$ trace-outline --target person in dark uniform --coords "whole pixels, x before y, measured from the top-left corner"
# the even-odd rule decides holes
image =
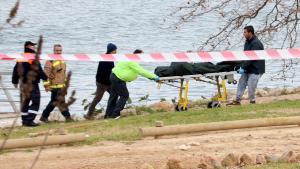
[[[96,85],[97,87],[96,94],[91,104],[90,104],[88,112],[84,116],[85,119],[90,120],[94,119],[94,113],[96,105],[100,102],[106,90],[109,94],[111,88],[110,75],[114,66],[114,62],[102,61],[100,61],[98,67],[96,77]],[[115,44],[109,43],[107,46],[107,50],[106,54],[116,54],[117,52],[117,47]]]
[[[20,82],[21,108],[22,126],[35,127],[39,125],[40,124],[35,123],[34,121],[39,109],[40,105],[40,94],[39,85],[40,79],[47,80],[47,77],[42,68],[41,65],[34,60],[30,60],[26,61],[19,60],[14,67],[13,72],[12,78],[12,82],[16,89],[17,87],[18,89],[18,85]],[[35,46],[36,44],[29,41],[26,41],[24,45],[24,54],[28,53],[35,54]]]

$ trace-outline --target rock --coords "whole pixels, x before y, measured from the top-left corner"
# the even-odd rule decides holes
[[[296,87],[295,89],[294,87],[294,93],[299,93],[300,91],[300,87]]]
[[[243,154],[240,158],[240,166],[253,165],[255,163],[253,159],[247,154]]]
[[[176,159],[169,159],[167,163],[167,169],[183,169],[183,168],[180,161]]]
[[[273,155],[265,155],[266,162],[269,163],[277,163],[279,158],[280,157],[277,157]]]
[[[296,161],[299,162],[300,162],[300,155],[299,153],[296,157]]]
[[[217,161],[213,158],[209,156],[202,156],[200,160],[200,162],[197,167],[200,169],[214,169],[220,167],[217,165]]]
[[[234,167],[239,165],[239,160],[238,156],[237,156],[232,153],[230,154],[229,154],[221,161],[221,165],[224,167]]]
[[[269,95],[270,94],[266,91],[262,89],[257,89],[256,94],[258,97],[265,97]]]
[[[144,163],[141,167],[140,169],[153,169],[155,168],[151,165],[147,163]]]
[[[120,112],[121,116],[122,117],[126,117],[132,115],[137,115],[136,109],[134,108],[128,108],[130,109],[125,109]]]
[[[186,145],[184,144],[177,147],[177,149],[179,149],[183,151],[186,151],[192,148],[191,147],[190,145]]]
[[[267,162],[264,155],[260,154],[259,153],[256,157],[256,164],[266,164]]]
[[[296,162],[296,156],[294,152],[292,151],[287,151],[283,153],[281,157],[279,157],[279,161],[282,162],[287,162],[291,163]]]
[[[160,111],[169,112],[174,110],[174,105],[172,103],[165,101],[156,103],[150,105],[151,108],[156,111]]]
[[[198,142],[191,142],[189,143],[188,144],[188,145],[193,146],[200,146],[200,143]]]
[[[163,127],[164,125],[163,121],[155,121],[155,127]]]
[[[269,94],[269,96],[278,96],[282,95],[282,91],[280,89],[274,88],[276,89],[272,89],[268,92]]]

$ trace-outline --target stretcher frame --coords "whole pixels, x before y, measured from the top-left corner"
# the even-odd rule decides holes
[[[159,82],[158,83],[158,88],[160,88],[162,84],[165,84],[179,89],[179,99],[177,103],[176,110],[179,111],[186,111],[188,108],[188,98],[189,82],[190,80],[194,80],[216,85],[218,93],[216,96],[211,99],[212,100],[209,104],[208,107],[212,108],[213,107],[218,107],[220,106],[219,102],[226,102],[227,100],[227,93],[226,82],[229,84],[236,84],[237,82],[234,78],[235,71],[231,71],[233,72],[227,72],[211,73],[203,74],[189,75],[179,76],[161,77]],[[179,86],[170,83],[174,83],[175,82],[179,83]],[[218,103],[216,104],[213,103]]]

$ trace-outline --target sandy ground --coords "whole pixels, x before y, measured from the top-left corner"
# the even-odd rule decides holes
[[[289,126],[287,127],[276,127],[236,130],[230,130],[226,131],[201,133],[190,135],[170,136],[158,139],[148,138],[133,142],[102,142],[97,145],[91,146],[75,146],[71,147],[61,146],[48,147],[42,151],[40,158],[35,167],[38,169],[126,169],[140,169],[143,164],[147,163],[153,166],[157,169],[165,169],[168,159],[177,159],[181,161],[184,168],[192,169],[196,169],[202,155],[211,156],[219,160],[229,153],[234,153],[238,155],[246,153],[254,157],[258,154],[272,154],[279,155],[288,150],[292,150],[300,155],[300,126]],[[29,169],[38,152],[37,147],[36,149],[16,150],[2,154],[0,154],[0,169]],[[257,103],[268,103],[277,100],[293,100],[300,99],[300,93],[273,97],[261,97],[257,99]],[[186,151],[180,150],[179,146],[193,142],[200,143],[200,146],[193,146]]]
[[[288,150],[292,150],[300,154],[300,127],[296,126],[289,126],[287,127],[279,127],[239,130],[234,130],[218,132],[212,132],[190,135],[185,135],[156,139],[148,138],[139,141],[122,143],[118,142],[102,142],[94,146],[70,147],[51,147],[43,150],[42,155],[34,168],[53,169],[133,169],[139,169],[145,162],[159,169],[164,169],[168,159],[177,159],[181,161],[184,168],[196,168],[202,155],[208,155],[213,157],[219,159],[230,153],[235,153],[239,155],[246,153],[250,155],[263,154],[272,154],[279,155]],[[36,149],[32,151],[24,150],[17,150],[14,152],[5,153],[0,155],[0,169],[28,169],[39,151]],[[189,150],[185,151],[178,149],[178,147],[192,142],[196,142],[201,144],[198,146],[192,146]]]

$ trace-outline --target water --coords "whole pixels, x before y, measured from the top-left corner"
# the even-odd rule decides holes
[[[25,19],[24,25],[20,28],[9,28],[0,32],[0,53],[18,53],[23,51],[23,44],[25,40],[37,41],[39,35],[42,34],[45,40],[42,52],[51,53],[53,44],[58,43],[63,45],[65,53],[104,53],[106,49],[106,44],[110,42],[117,44],[119,53],[130,53],[137,48],[143,49],[146,53],[151,52],[170,52],[192,50],[197,48],[194,44],[199,42],[200,39],[207,37],[209,33],[216,31],[218,22],[216,18],[202,18],[195,22],[187,24],[179,30],[174,29],[170,24],[164,22],[164,18],[182,1],[178,0],[150,0],[146,1],[140,0],[96,0],[82,1],[60,0],[47,0],[43,1],[35,0],[22,0],[20,9],[18,19]],[[85,98],[91,101],[93,97],[91,94],[95,91],[95,76],[98,62],[68,62],[68,69],[73,71],[73,75],[71,89],[76,90],[77,102],[71,106],[71,112],[80,114],[84,113],[81,103]],[[139,98],[148,94],[150,95],[148,103],[158,101],[162,98],[170,100],[178,96],[178,89],[163,85],[159,91],[155,83],[143,78],[139,78],[138,80],[128,84],[130,92],[130,96],[135,104],[146,104],[146,102],[137,102]],[[291,87],[300,85],[300,79],[296,78],[285,81],[280,80],[274,81],[270,81],[270,77],[276,72],[280,70],[281,62],[278,61],[267,62],[267,74],[265,74],[260,82],[259,87]],[[192,82],[189,93],[190,99],[196,99],[202,96],[209,97],[215,94],[216,90],[214,86],[208,84],[196,82]],[[2,19],[0,23],[4,23],[4,18],[8,15],[8,11],[13,5],[15,1],[9,0],[2,0],[0,3],[1,8],[0,15]],[[0,71],[11,71],[15,62],[4,61],[0,61]],[[49,100],[50,94],[42,90],[42,96],[41,111]],[[7,111],[12,111],[7,104],[0,103],[0,112]],[[144,64],[142,65],[152,72],[157,64]],[[106,94],[99,106],[105,107],[108,98]],[[10,81],[10,77],[8,76],[4,79],[7,86],[11,86]],[[17,99],[18,94],[14,91],[12,91],[14,98]],[[235,85],[229,85],[228,89],[236,89]],[[0,99],[3,99],[4,95],[0,90]],[[242,49],[241,45],[238,49]]]

